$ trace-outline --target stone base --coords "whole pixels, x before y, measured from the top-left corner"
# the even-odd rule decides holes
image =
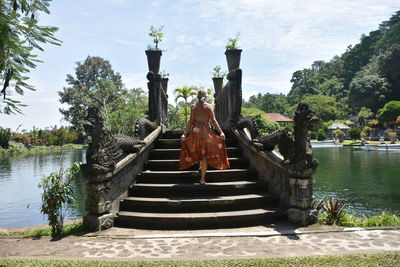
[[[99,215],[89,214],[83,217],[83,224],[86,231],[90,231],[91,232],[103,230],[113,227],[114,223],[114,214],[105,214]]]
[[[312,210],[310,209],[303,209],[291,208],[289,209],[288,210],[288,220],[291,222],[301,226],[307,226],[312,224],[316,222],[316,217],[312,214]]]

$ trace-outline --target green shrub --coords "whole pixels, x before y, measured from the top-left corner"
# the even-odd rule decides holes
[[[309,131],[309,138],[313,140],[317,139],[317,132],[313,131]]]
[[[349,129],[349,136],[350,134],[351,139],[355,140],[360,139],[361,129],[357,127],[352,127],[354,128]]]
[[[319,129],[318,132],[317,140],[320,141],[322,141],[326,139],[326,137],[325,132],[321,129]]]
[[[0,127],[0,147],[5,148],[3,149],[8,149],[9,147],[9,143],[11,135],[11,133],[10,128],[5,129],[5,128]]]
[[[345,135],[343,131],[342,131],[338,128],[333,132],[334,134],[334,136],[337,140],[338,138],[340,142],[343,142],[343,139]]]
[[[76,202],[72,194],[74,194],[70,185],[72,181],[76,179],[80,173],[80,167],[81,163],[74,162],[73,166],[65,171],[61,168],[58,172],[52,172],[48,177],[43,177],[38,187],[43,189],[41,212],[47,216],[51,230],[51,235],[53,238],[61,236],[63,231],[63,223],[64,217],[67,211],[66,208],[66,204],[72,205]]]

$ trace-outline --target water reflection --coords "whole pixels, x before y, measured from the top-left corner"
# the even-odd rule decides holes
[[[333,197],[343,200],[348,204],[350,211],[358,215],[367,215],[380,214],[382,211],[389,210],[393,212],[400,213],[400,195],[398,191],[400,187],[400,181],[398,178],[398,174],[400,163],[400,153],[380,151],[364,151],[359,149],[348,147],[341,148],[313,148],[314,156],[321,162],[315,175],[316,183],[314,192],[317,199],[323,198],[324,196]]]
[[[37,186],[43,176],[47,176],[52,172],[60,170],[60,165],[65,169],[70,167],[74,161],[85,162],[85,150],[76,150],[72,151],[29,155],[23,155],[0,158],[0,227],[16,227],[40,224],[47,224],[46,220],[40,212],[42,190]],[[86,195],[84,189],[85,182],[81,177],[72,183],[74,193],[74,197],[78,200],[79,208],[71,208],[71,213],[66,219],[81,218],[85,212],[84,207],[85,199]],[[28,209],[26,205],[30,205]]]

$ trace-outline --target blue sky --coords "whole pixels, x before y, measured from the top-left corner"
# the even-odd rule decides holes
[[[22,123],[21,129],[30,129],[34,126],[41,128],[57,125],[67,125],[58,110],[61,106],[57,92],[67,85],[65,81],[67,74],[75,74],[76,61],[83,61],[88,56],[99,56],[110,61],[114,70],[120,73],[127,88],[138,87],[146,88],[147,61],[144,50],[152,42],[148,34],[151,25],[157,26],[164,25],[164,39],[159,46],[165,50],[162,57],[160,69],[170,73],[169,92],[171,96],[173,88],[180,87],[184,84],[212,88],[211,72],[214,66],[218,65],[227,70],[224,52],[228,38],[233,37],[240,31],[239,46],[243,49],[241,63],[243,74],[243,94],[245,98],[258,93],[288,93],[291,86],[290,80],[293,72],[299,69],[310,67],[313,61],[322,60],[329,61],[333,56],[342,54],[349,45],[358,43],[361,35],[376,29],[381,22],[390,18],[400,7],[400,2],[396,0],[373,1],[369,0],[336,1],[292,0],[283,1],[261,0],[178,0],[174,1],[162,0],[73,0],[63,1],[58,0],[51,2],[50,15],[44,14],[40,15],[40,24],[60,27],[56,37],[63,41],[62,46],[45,46],[45,52],[38,52],[39,58],[44,61],[30,72],[30,81],[38,91],[26,92],[23,97],[14,96],[30,106],[23,108],[24,115],[9,115],[0,114],[0,126],[15,129]]]

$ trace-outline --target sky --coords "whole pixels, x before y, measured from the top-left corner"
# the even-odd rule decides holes
[[[212,88],[212,69],[219,64],[226,71],[225,46],[229,38],[240,34],[238,44],[243,50],[241,60],[243,98],[248,99],[251,95],[270,93],[289,93],[291,86],[290,79],[296,70],[310,67],[315,60],[330,61],[334,56],[343,54],[348,46],[357,44],[361,36],[377,29],[380,23],[389,19],[400,7],[400,0],[330,0],[288,0],[282,1],[264,0],[74,0],[62,1],[51,1],[50,10],[51,14],[40,14],[38,24],[55,26],[59,28],[55,36],[63,42],[61,46],[43,45],[44,52],[36,52],[43,62],[30,72],[30,83],[35,86],[36,91],[26,91],[23,96],[12,95],[29,106],[22,109],[23,115],[10,115],[0,114],[0,127],[16,130],[39,128],[68,125],[59,112],[60,105],[58,92],[67,87],[66,78],[67,74],[75,75],[76,62],[82,62],[89,56],[98,56],[109,61],[115,71],[120,73],[126,88],[142,87],[147,92],[146,75],[148,71],[145,51],[148,45],[152,45],[152,39],[148,35],[151,25],[158,27],[164,24],[164,37],[159,46],[163,51],[160,70],[169,73],[168,91],[170,100],[174,100],[173,89],[185,85]]]

